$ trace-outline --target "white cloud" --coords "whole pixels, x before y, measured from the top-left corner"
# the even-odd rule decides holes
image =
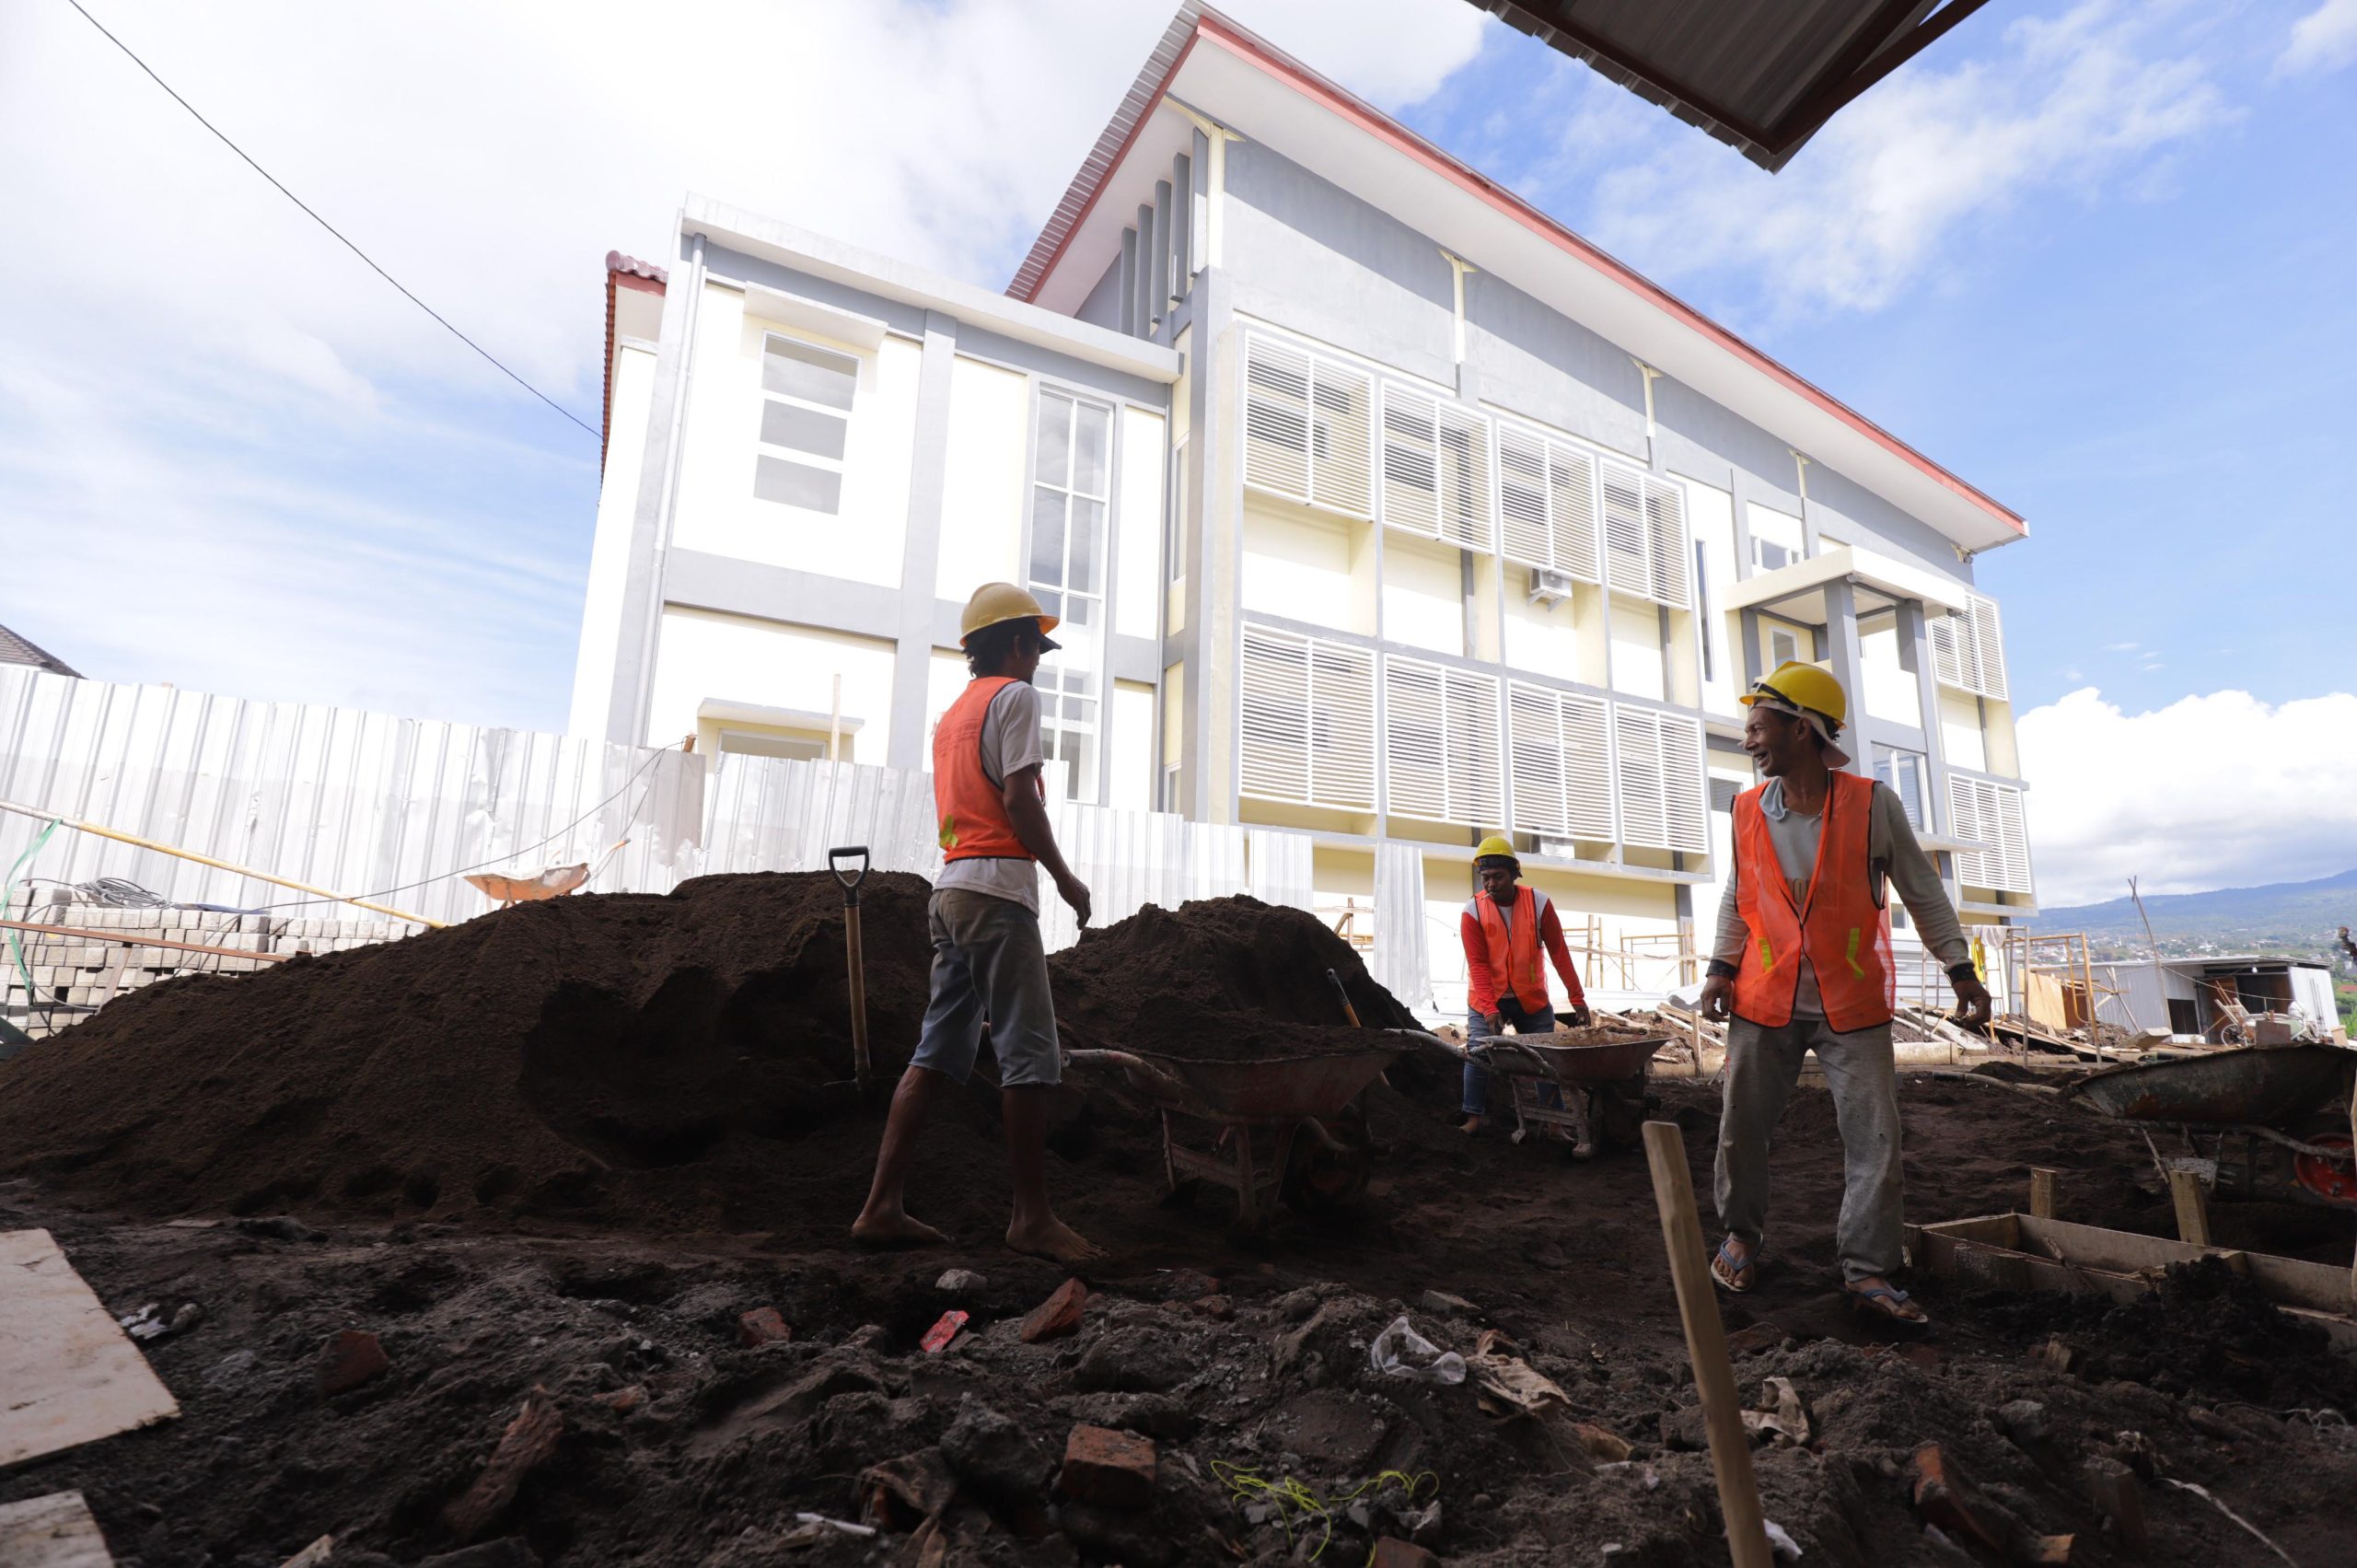
[[[0,286],[14,305],[0,319],[0,512],[9,533],[72,543],[38,572],[0,570],[0,618],[49,629],[58,656],[99,673],[183,681],[253,696],[299,695],[519,723],[556,723],[567,693],[538,642],[570,655],[594,504],[595,443],[539,406],[399,296],[222,146],[70,6],[0,6]],[[993,287],[1004,283],[1172,16],[1174,0],[704,0],[656,7],[614,0],[486,6],[440,0],[372,7],[246,0],[190,8],[166,0],[91,0],[99,18],[231,138],[446,317],[594,426],[598,419],[604,252],[672,260],[673,213],[690,189]],[[1461,0],[1231,0],[1238,19],[1384,105],[1419,99],[1477,52],[1486,20]],[[536,643],[518,665],[516,636],[489,630],[500,595],[520,597]],[[487,428],[538,446],[482,461]],[[308,639],[299,658],[222,633]]]
[[[2146,892],[2176,892],[2313,879],[2357,865],[2357,693],[2340,692],[2270,705],[2237,690],[2183,698],[2159,710],[2130,714],[2089,686],[2024,714],[2017,725],[2024,773],[2030,780],[2029,829],[2040,900],[2061,907],[2119,896],[2133,875]]]
[[[2300,18],[2293,27],[2290,40],[2277,62],[2277,70],[2284,75],[2330,71],[2357,62],[2357,0],[2324,0],[2316,10]]]
[[[1942,70],[1936,50],[1841,111],[1792,164],[1771,178],[1706,138],[1686,135],[1652,159],[1599,179],[1593,230],[1600,240],[1672,275],[1720,274],[1753,282],[1781,312],[1878,308],[1938,263],[1968,231],[1975,250],[2026,194],[2051,188],[2095,196],[2110,185],[2131,186],[2148,175],[2154,156],[2230,116],[2199,52],[2173,54],[2158,35],[2180,14],[2179,6],[2088,0],[2056,17],[2018,19],[2004,30],[1999,52]]]

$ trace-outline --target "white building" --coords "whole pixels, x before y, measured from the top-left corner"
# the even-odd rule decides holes
[[[1440,150],[1222,17],[1190,5],[1172,23],[1004,296],[992,294],[693,196],[666,270],[610,258],[610,442],[575,695],[574,729],[609,738],[809,756],[926,767],[930,726],[962,684],[956,611],[981,580],[1024,581],[1066,618],[1065,651],[1043,670],[1058,774],[1072,797],[1308,834],[1319,904],[1372,903],[1377,880],[1422,879],[1440,997],[1462,989],[1453,935],[1476,839],[1504,826],[1581,940],[1631,959],[1592,966],[1602,987],[1659,988],[1716,912],[1735,792],[1748,783],[1736,694],[1787,656],[1821,661],[1853,694],[1853,752],[1905,797],[1969,922],[2017,922],[2035,908],[1998,607],[1973,584],[1976,555],[2025,536],[2015,514]]]

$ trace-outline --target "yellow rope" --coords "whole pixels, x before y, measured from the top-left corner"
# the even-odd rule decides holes
[[[1332,1511],[1395,1481],[1406,1491],[1408,1503],[1414,1503],[1422,1485],[1429,1481],[1435,1496],[1441,1488],[1437,1473],[1428,1470],[1413,1475],[1389,1469],[1349,1492],[1322,1500],[1297,1480],[1287,1475],[1271,1482],[1257,1472],[1223,1460],[1213,1460],[1211,1467],[1216,1479],[1229,1489],[1233,1501],[1263,1500],[1273,1504],[1291,1549],[1294,1543],[1294,1509],[1306,1518],[1314,1516],[1324,1525],[1321,1539],[1307,1560],[1315,1563],[1332,1538]]]

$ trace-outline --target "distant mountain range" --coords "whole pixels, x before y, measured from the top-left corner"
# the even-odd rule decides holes
[[[2321,880],[2186,894],[2147,895],[2142,901],[2156,942],[2165,955],[2189,955],[2204,951],[2328,954],[2335,950],[2335,928],[2344,924],[2357,926],[2357,868]],[[2098,955],[2134,956],[2145,952],[2145,931],[2133,900],[2125,897],[2086,906],[2042,909],[2034,928],[2046,933],[2085,932]]]

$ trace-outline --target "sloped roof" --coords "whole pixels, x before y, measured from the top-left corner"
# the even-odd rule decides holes
[[[69,677],[79,678],[79,673],[36,645],[11,631],[4,625],[0,625],[0,663],[29,665],[42,670]]]
[[[610,436],[614,356],[617,335],[617,288],[631,288],[662,296],[668,285],[668,271],[663,267],[625,255],[618,250],[610,250],[606,257],[606,337],[600,436],[600,465],[602,472]]]

